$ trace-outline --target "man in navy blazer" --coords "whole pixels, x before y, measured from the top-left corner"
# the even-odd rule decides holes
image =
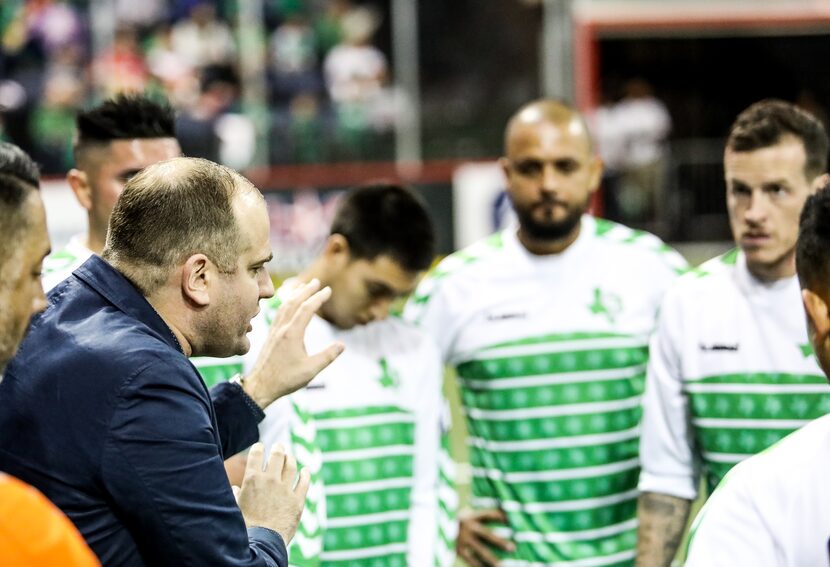
[[[300,289],[282,313],[258,366],[246,378],[207,390],[187,357],[243,355],[249,348],[247,333],[260,301],[275,292],[264,266],[271,257],[268,214],[261,193],[239,174],[206,160],[177,158],[148,167],[128,182],[114,209],[103,257],[93,256],[49,294],[47,309],[33,319],[28,333],[0,383],[0,468],[37,487],[70,517],[104,565],[287,565],[285,545],[292,537],[303,506],[309,476],[303,470],[297,479],[296,461],[279,448],[264,460],[261,446],[255,444],[237,504],[223,468],[223,455],[235,454],[255,441],[264,406],[305,384],[340,353],[343,345],[335,344],[311,357],[303,347],[304,327],[331,292],[314,282]]]

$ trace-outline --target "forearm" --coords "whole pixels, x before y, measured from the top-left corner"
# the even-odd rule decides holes
[[[688,518],[691,506],[690,500],[668,495],[649,492],[644,492],[639,496],[637,514],[639,521],[636,567],[668,567],[676,555]]]

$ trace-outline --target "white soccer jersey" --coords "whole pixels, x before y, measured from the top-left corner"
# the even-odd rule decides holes
[[[810,423],[767,450],[739,464],[730,471],[699,513],[693,526],[686,567],[826,567],[830,565],[830,437],[830,416],[825,416]]]
[[[260,429],[264,443],[282,442],[296,453],[321,451],[325,495],[325,529],[321,560],[324,566],[376,565],[381,566],[424,566],[452,564],[441,560],[439,533],[439,469],[442,399],[441,390],[442,373],[440,358],[432,340],[415,327],[393,318],[341,331],[316,315],[307,328],[306,345],[309,352],[317,352],[335,340],[345,344],[345,352],[313,380],[306,389],[269,407]],[[274,298],[257,321],[254,332],[261,337],[262,320],[272,317],[279,300]],[[298,424],[307,433],[298,451],[296,437]],[[297,421],[296,412],[311,418]]]
[[[637,523],[635,515],[637,493],[640,402],[645,376],[648,336],[653,329],[658,306],[667,287],[685,267],[683,259],[655,236],[584,215],[579,237],[565,252],[549,256],[533,256],[519,242],[514,227],[447,257],[421,285],[407,306],[406,317],[419,322],[437,339],[445,360],[457,369],[469,432],[474,507],[502,507],[509,523],[496,531],[516,542],[517,552],[503,555],[502,565],[611,565],[630,563],[634,557]]]
[[[734,250],[687,273],[666,296],[652,344],[644,406],[641,448],[642,470],[640,489],[694,500],[702,464],[711,490],[729,469],[743,459],[765,449],[800,426],[830,411],[830,391],[810,349],[797,277],[793,277],[771,283],[761,283],[748,272],[743,254]]]
[[[87,248],[83,241],[84,235],[77,235],[72,237],[63,249],[53,252],[44,259],[42,280],[44,291],[48,293],[56,285],[65,279],[94,253]]]

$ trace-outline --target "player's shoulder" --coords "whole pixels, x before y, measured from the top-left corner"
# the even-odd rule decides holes
[[[830,414],[812,421],[806,425],[790,434],[754,457],[742,463],[748,471],[741,474],[771,474],[777,477],[785,478],[795,478],[802,474],[818,469],[815,464],[807,465],[817,460],[825,463],[824,468],[825,472],[830,472],[830,457],[824,449],[830,445]]]
[[[507,255],[505,245],[505,231],[499,231],[447,256],[428,272],[410,298],[406,310],[406,319],[413,319],[413,313],[421,313],[423,308],[436,296],[453,289],[462,289],[473,283],[505,269],[502,265]]]
[[[674,249],[657,236],[647,231],[632,228],[613,221],[587,215],[583,219],[583,229],[588,231],[598,245],[607,248],[609,252],[618,258],[623,258],[628,262],[634,262],[638,264],[649,264],[669,269],[678,274],[684,273],[689,268],[686,260]]]
[[[414,323],[395,315],[373,323],[368,326],[376,336],[389,345],[405,350],[415,349],[422,352],[437,352],[437,348],[430,334]]]
[[[492,234],[447,256],[428,274],[428,278],[438,280],[461,276],[479,270],[488,268],[489,263],[503,255],[505,248],[505,231],[501,231]]]
[[[686,271],[677,281],[672,292],[679,296],[697,296],[709,292],[717,293],[722,292],[724,286],[734,286],[733,276],[740,251],[736,248],[708,260],[697,266]]]

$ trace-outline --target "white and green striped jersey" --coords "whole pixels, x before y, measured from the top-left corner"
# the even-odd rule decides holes
[[[442,404],[440,359],[434,343],[418,329],[393,318],[341,331],[316,315],[305,332],[308,352],[315,352],[338,340],[347,347],[334,363],[319,374],[301,394],[289,397],[294,412],[307,413],[316,435],[307,436],[309,451],[321,450],[326,515],[322,554],[322,566],[428,566],[439,562],[439,464]],[[279,401],[266,410],[267,418],[260,427],[263,442],[282,442],[299,454],[295,443],[296,420]],[[261,336],[261,320],[270,318],[279,300],[275,298],[255,321],[254,335]],[[252,335],[252,346],[262,341]]]
[[[742,252],[734,251],[709,261],[685,275],[667,295],[661,309],[658,329],[652,340],[642,428],[641,456],[643,466],[639,489],[694,500],[702,468],[712,490],[728,470],[743,459],[762,450],[809,421],[830,411],[830,393],[809,345],[798,283],[796,276],[770,283],[760,282],[749,273]]]
[[[85,246],[83,235],[77,235],[72,237],[65,247],[50,254],[44,259],[42,273],[43,273],[42,280],[44,291],[48,293],[52,288],[65,279],[94,253]]]
[[[810,423],[763,452],[740,463],[729,472],[701,510],[692,528],[687,567],[731,567],[741,565],[757,567],[817,567],[830,565],[830,451],[830,416],[825,416]]]
[[[655,236],[585,215],[577,240],[562,253],[548,256],[533,256],[519,242],[513,227],[447,257],[420,285],[404,312],[407,317],[419,322],[437,339],[445,361],[456,367],[470,436],[473,505],[478,508],[500,507],[507,514],[508,525],[496,527],[496,532],[513,540],[518,549],[512,554],[499,553],[503,565],[612,565],[632,563],[635,549],[640,401],[646,374],[647,343],[663,293],[685,266],[683,259]]]

